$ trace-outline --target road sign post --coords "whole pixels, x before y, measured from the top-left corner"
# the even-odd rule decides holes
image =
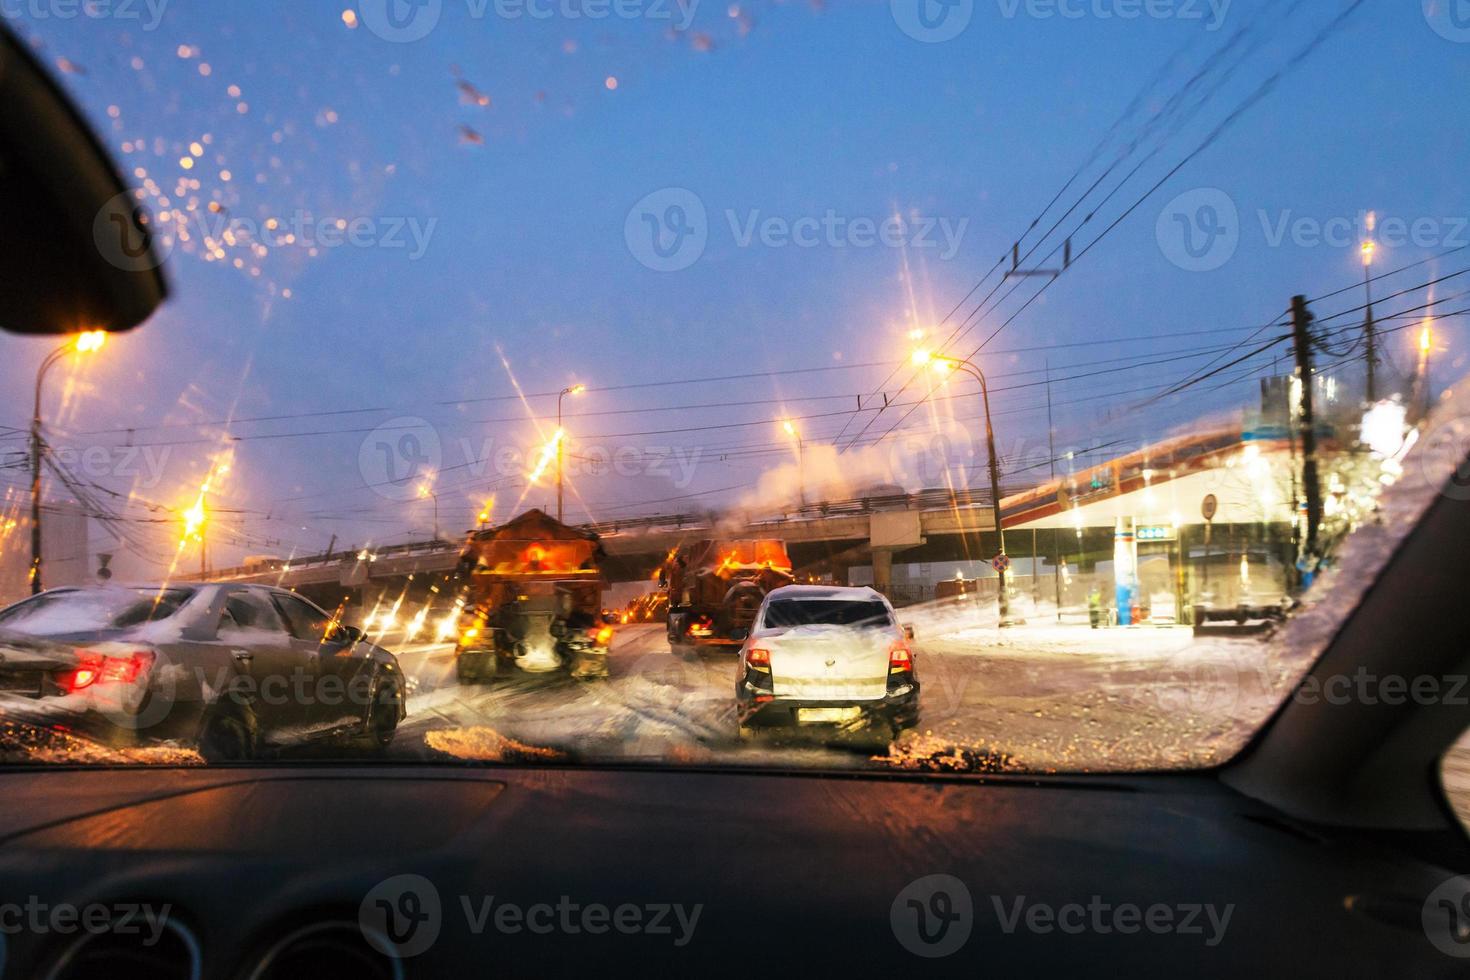
[[[1200,598],[1209,593],[1210,583],[1210,566],[1212,546],[1212,528],[1213,520],[1218,512],[1218,498],[1213,494],[1209,494],[1203,500],[1201,510],[1202,515],[1205,521],[1205,548],[1202,593]]]

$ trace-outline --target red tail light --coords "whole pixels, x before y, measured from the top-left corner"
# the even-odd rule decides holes
[[[59,687],[68,694],[77,692],[91,686],[98,678],[100,671],[91,667],[79,667],[56,676],[56,680]]]
[[[913,669],[913,661],[912,652],[906,641],[895,641],[890,648],[890,671],[909,671]]]
[[[746,662],[749,666],[769,669],[770,665],[770,651],[764,648],[752,647],[746,652]]]
[[[129,654],[117,656],[106,656],[90,652],[78,652],[78,667],[57,675],[56,682],[66,693],[75,693],[100,682],[132,684],[154,664],[155,654],[151,651],[136,651]]]
[[[155,656],[152,651],[137,651],[121,657],[108,656],[103,659],[102,681],[131,683],[153,666]]]
[[[592,628],[588,630],[588,634],[596,646],[609,646],[614,636],[614,631],[611,626],[604,626],[600,628]]]

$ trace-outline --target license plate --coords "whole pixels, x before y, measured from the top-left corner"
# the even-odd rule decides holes
[[[843,723],[858,719],[862,713],[860,708],[850,707],[842,708],[831,707],[827,708],[813,708],[797,709],[797,723],[802,724],[820,724]]]
[[[40,692],[40,678],[36,675],[14,674],[0,674],[0,693],[32,697],[39,696]]]

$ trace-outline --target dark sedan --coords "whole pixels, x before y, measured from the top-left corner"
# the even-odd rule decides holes
[[[326,739],[360,739],[373,748],[387,748],[405,714],[405,682],[396,658],[296,593],[257,585],[183,585],[53,589],[0,610],[0,718],[65,727],[112,744],[139,744],[168,740],[196,746],[209,761],[249,759],[266,751]]]

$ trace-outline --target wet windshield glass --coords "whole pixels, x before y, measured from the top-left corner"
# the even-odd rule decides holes
[[[1461,493],[1470,298],[1469,102],[1424,95],[1464,91],[1466,35],[1444,5],[1343,0],[1056,4],[691,2],[545,3],[170,0],[162,3],[0,3],[2,22],[72,97],[129,190],[92,219],[83,245],[122,270],[163,272],[170,295],[148,322],[126,334],[2,335],[0,605],[57,588],[0,616],[7,634],[86,635],[131,624],[139,658],[95,681],[132,685],[152,727],[120,738],[116,718],[69,715],[66,748],[46,748],[50,675],[8,678],[0,720],[30,727],[3,759],[55,760],[85,738],[90,759],[211,763],[220,759],[606,763],[866,770],[1140,771],[1220,765],[1244,747],[1299,683],[1430,501]],[[245,590],[182,639],[170,618],[201,581]],[[284,704],[238,706],[217,697],[222,666],[289,695]],[[872,589],[889,604],[788,598],[804,589]],[[759,646],[760,627],[834,626]],[[891,638],[840,627],[888,623]]]

